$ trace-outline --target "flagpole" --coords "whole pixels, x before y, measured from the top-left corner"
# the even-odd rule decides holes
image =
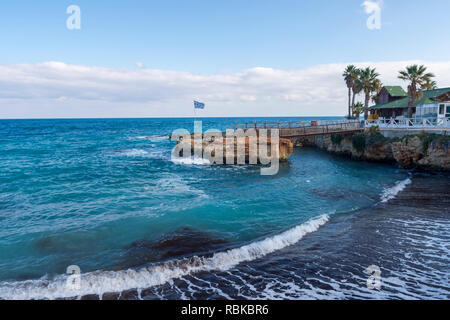
[[[194,116],[195,120],[197,118],[196,109],[204,109],[205,105],[204,103],[201,103],[195,100],[194,101]]]
[[[194,121],[196,121],[197,115],[196,117],[196,113],[195,100],[194,103]]]

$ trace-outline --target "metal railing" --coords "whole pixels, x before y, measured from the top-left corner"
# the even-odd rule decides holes
[[[353,132],[364,130],[364,121],[356,120],[318,120],[316,121],[271,121],[256,121],[249,123],[236,123],[235,128],[244,130],[253,129],[259,130],[264,129],[272,130],[273,129],[279,129],[280,137],[286,138],[290,138],[304,136],[311,136],[329,134]]]
[[[362,124],[360,120],[326,120],[308,121],[304,121],[301,120],[297,121],[256,121],[252,122],[240,123],[236,122],[235,129],[249,129],[253,128],[258,129],[292,129],[308,127],[335,126],[340,126],[344,127],[350,125],[353,127],[358,127]]]
[[[370,119],[365,121],[365,127],[369,127],[378,126],[379,128],[402,129],[450,129],[450,118],[439,118],[392,118],[384,119],[386,118],[374,119]]]

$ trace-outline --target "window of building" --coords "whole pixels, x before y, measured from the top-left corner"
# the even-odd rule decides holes
[[[425,118],[436,118],[438,115],[438,106],[428,105],[421,108],[421,113],[420,115]]]

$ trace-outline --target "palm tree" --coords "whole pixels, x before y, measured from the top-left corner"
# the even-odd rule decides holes
[[[409,99],[408,106],[408,118],[412,118],[412,114],[414,105],[416,101],[422,97],[422,88],[428,83],[432,82],[431,78],[436,76],[432,73],[426,73],[426,67],[422,65],[411,65],[406,67],[406,70],[400,70],[398,78],[405,81],[409,81],[410,83],[408,87],[408,95]]]
[[[377,79],[375,84],[374,85],[375,90],[373,91],[375,92],[371,97],[372,102],[376,104],[378,104],[380,100],[380,93],[382,88],[382,84],[380,80]]]
[[[381,82],[378,78],[379,74],[377,73],[375,68],[373,69],[368,67],[360,71],[359,80],[360,84],[365,95],[364,112],[365,119],[369,118],[368,117],[368,108],[372,92],[374,92],[381,86]]]
[[[343,76],[347,86],[348,90],[348,113],[349,119],[351,116],[351,111],[352,107],[354,104],[354,102],[352,104],[352,90],[358,77],[359,69],[357,68],[353,65],[348,65],[344,71]],[[353,101],[354,101],[354,97],[353,96]]]
[[[433,90],[437,89],[437,82],[430,79],[427,79],[426,81],[421,87],[422,90]]]
[[[355,104],[353,108],[353,114],[356,118],[358,121],[360,117],[360,114],[364,112],[365,108],[363,103],[361,102],[359,102]]]
[[[361,70],[359,69],[357,70],[358,74],[358,78],[355,82],[353,87],[352,88],[353,95],[352,106],[352,111],[355,107],[355,100],[356,96],[360,94],[362,90],[363,89],[362,84],[359,78],[359,77]]]

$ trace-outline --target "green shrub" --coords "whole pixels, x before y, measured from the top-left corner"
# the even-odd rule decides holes
[[[425,133],[424,132],[416,135],[420,138],[421,138],[423,144],[423,148],[426,152],[430,145],[436,145],[444,147],[444,148],[448,148],[448,147],[450,140],[450,136],[438,134],[435,134]]]
[[[379,134],[380,134],[380,130],[378,126],[373,126],[371,127],[367,130],[369,135],[372,136]]]
[[[370,144],[374,144],[383,143],[391,140],[385,137],[379,132],[372,133],[374,134],[369,135],[368,139],[368,143]]]
[[[331,136],[331,140],[333,144],[337,145],[341,145],[340,144],[343,138],[342,135],[338,134],[332,134]]]
[[[435,138],[433,135],[429,134],[425,134],[421,137],[424,151],[428,150],[429,145],[432,143]]]
[[[357,133],[352,136],[352,145],[358,152],[362,152],[365,150],[366,144],[366,138],[364,133]]]

